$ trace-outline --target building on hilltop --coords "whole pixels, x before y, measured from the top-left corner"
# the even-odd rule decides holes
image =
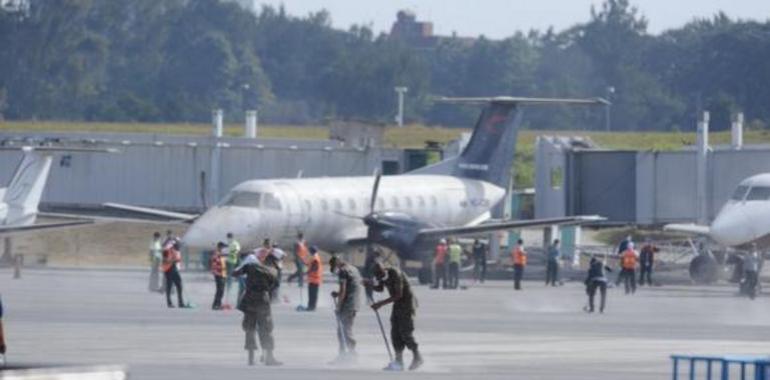
[[[415,13],[408,10],[402,10],[397,13],[396,20],[391,27],[390,38],[399,40],[415,48],[422,48],[427,49],[434,48],[440,42],[444,40],[449,40],[460,41],[465,44],[471,45],[475,42],[475,38],[463,37],[459,37],[454,33],[450,36],[440,36],[434,35],[434,26],[432,22],[424,21],[418,21]]]

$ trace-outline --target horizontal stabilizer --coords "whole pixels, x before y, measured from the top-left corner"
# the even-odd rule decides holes
[[[680,232],[692,235],[699,235],[708,236],[710,233],[710,226],[700,225],[689,223],[691,224],[669,224],[664,226],[664,231]]]
[[[162,217],[184,221],[191,221],[197,218],[200,215],[194,214],[189,214],[167,211],[158,209],[135,206],[113,203],[104,203],[103,206],[109,208],[121,210]]]
[[[476,105],[495,104],[522,105],[556,105],[560,104],[569,105],[608,105],[611,103],[607,100],[602,98],[546,98],[522,97],[498,96],[496,97],[441,97],[435,98],[435,101],[443,103]]]
[[[469,226],[423,229],[418,232],[419,236],[423,238],[428,237],[440,237],[452,235],[464,235],[503,230],[507,230],[521,228],[544,227],[559,225],[578,225],[598,222],[606,220],[606,218],[594,215],[592,216],[578,216],[558,218],[507,221],[499,222],[489,222],[473,226]]]
[[[32,151],[44,153],[116,153],[120,153],[120,150],[113,148],[99,148],[77,147],[42,146],[20,146],[16,147],[12,146],[0,146],[0,151],[13,151],[32,152]]]
[[[92,220],[87,220],[83,219],[85,220],[80,220],[56,223],[47,223],[27,225],[0,226],[0,234],[9,233],[25,232],[29,232],[39,230],[47,230],[54,229],[71,227],[81,225],[89,224],[93,224],[95,222]]]

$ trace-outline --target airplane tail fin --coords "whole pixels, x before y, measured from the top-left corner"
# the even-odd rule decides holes
[[[489,97],[485,98],[438,98],[439,102],[462,104],[477,104],[485,106],[476,124],[469,142],[460,155],[455,159],[450,174],[456,176],[481,180],[494,184],[503,188],[507,188],[512,174],[512,165],[514,157],[518,130],[523,106],[564,104],[571,105],[605,105],[609,103],[605,100],[600,98],[586,99],[567,99],[512,97]]]
[[[6,225],[29,225],[35,222],[38,212],[38,206],[43,194],[52,162],[54,153],[118,153],[117,149],[105,148],[41,146],[27,146],[21,147],[3,146],[0,150],[19,150],[23,152],[23,157],[1,199],[7,208],[4,223]],[[4,220],[0,220],[1,225]]]
[[[24,153],[23,158],[15,171],[11,181],[6,190],[4,196],[3,201],[8,207],[5,224],[12,225],[25,225],[34,223],[37,216],[38,207],[45,185],[52,162],[52,158],[51,154],[42,153],[32,149],[22,149]]]
[[[511,165],[514,157],[518,126],[521,115],[521,111],[516,104],[500,103],[491,103],[483,109],[475,126],[469,142],[456,161],[451,174],[458,177],[477,179],[492,183],[503,188],[507,188],[511,174]]]

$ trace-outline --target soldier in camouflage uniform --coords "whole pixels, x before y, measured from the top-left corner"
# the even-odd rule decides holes
[[[376,281],[372,288],[375,292],[382,292],[386,287],[390,297],[372,304],[371,307],[376,310],[389,303],[393,303],[392,311],[390,320],[391,324],[391,340],[396,356],[394,362],[390,363],[386,370],[403,370],[403,352],[406,347],[413,352],[413,360],[408,370],[415,370],[423,364],[423,359],[418,350],[418,345],[413,335],[414,327],[414,319],[416,308],[416,299],[412,291],[406,275],[396,268],[385,268],[382,263],[377,262],[372,269]]]
[[[335,312],[338,323],[338,329],[337,334],[339,345],[339,356],[331,364],[341,364],[354,361],[356,354],[356,341],[353,335],[353,327],[355,318],[360,305],[361,283],[361,275],[356,267],[347,263],[343,260],[336,256],[332,256],[329,262],[331,272],[337,274],[339,281],[339,289],[330,293],[335,300]]]
[[[261,347],[264,351],[262,358],[265,365],[272,366],[282,365],[273,357],[274,342],[272,334],[273,328],[273,321],[271,313],[271,303],[270,294],[277,284],[277,263],[274,256],[268,254],[263,265],[253,254],[246,257],[240,266],[234,271],[233,276],[238,277],[246,275],[245,290],[238,304],[238,309],[244,313],[242,324],[245,335],[245,349],[252,353],[257,349],[256,336],[258,332]],[[252,355],[250,357],[250,365],[254,365]]]

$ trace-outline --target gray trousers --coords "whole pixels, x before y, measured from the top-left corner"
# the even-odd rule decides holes
[[[339,347],[339,353],[348,352],[355,352],[356,342],[353,333],[353,327],[356,314],[356,310],[343,310],[336,315],[339,321],[337,332]]]
[[[160,260],[152,258],[151,263],[151,268],[149,280],[148,291],[155,292],[165,290],[161,279],[159,267],[160,265]]]
[[[274,340],[272,334],[273,326],[270,303],[266,303],[258,308],[255,312],[244,312],[242,325],[245,335],[245,344],[244,348],[247,350],[255,350],[258,348],[256,342],[256,336],[259,336],[260,344],[264,350],[273,350],[274,346]]]

